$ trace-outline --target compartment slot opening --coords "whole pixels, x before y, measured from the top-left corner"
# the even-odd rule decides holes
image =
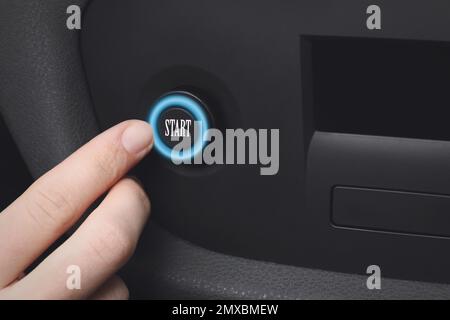
[[[301,76],[310,80],[313,85],[303,86],[304,95],[308,97],[306,108],[312,108],[314,130],[344,133],[440,140],[450,140],[450,44],[444,42],[337,37],[308,36],[302,38],[303,46],[309,49],[308,54],[302,54],[302,65],[310,63],[309,67],[301,67],[308,73]]]

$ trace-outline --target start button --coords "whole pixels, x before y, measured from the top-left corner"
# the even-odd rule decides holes
[[[206,141],[207,130],[209,129],[209,121],[206,107],[200,99],[190,93],[181,91],[174,91],[166,94],[159,98],[153,105],[150,110],[148,121],[154,129],[154,146],[157,151],[165,157],[174,160],[180,161],[192,158],[198,153],[202,151]],[[183,148],[175,150],[172,149],[181,142],[183,142]],[[185,146],[189,142],[190,147]]]

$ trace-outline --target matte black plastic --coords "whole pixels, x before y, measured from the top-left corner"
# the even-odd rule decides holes
[[[260,176],[257,166],[216,166],[213,170],[188,168],[182,172],[153,156],[140,167],[140,175],[152,196],[154,218],[173,233],[209,249],[250,258],[286,264],[357,273],[365,272],[367,265],[380,264],[385,276],[421,280],[450,282],[450,238],[348,229],[334,226],[331,220],[331,197],[333,186],[340,185],[450,195],[450,144],[424,130],[420,132],[405,130],[407,138],[390,137],[391,132],[384,130],[384,136],[321,132],[314,115],[319,106],[315,97],[314,78],[318,73],[312,62],[317,53],[310,37],[330,37],[348,44],[349,38],[388,39],[403,48],[404,41],[419,41],[419,47],[434,42],[450,42],[450,2],[443,0],[422,1],[418,0],[378,1],[382,14],[382,30],[368,30],[366,24],[368,3],[356,0],[310,0],[288,1],[253,0],[237,2],[196,0],[192,1],[174,0],[146,1],[97,0],[89,7],[82,35],[82,49],[88,77],[100,123],[103,128],[129,117],[144,118],[150,103],[166,91],[187,87],[203,91],[214,102],[207,105],[224,128],[280,128],[280,170],[277,176]],[[370,52],[358,58],[358,63],[371,65],[378,54]],[[430,64],[428,51],[416,60],[418,69]],[[361,100],[361,108],[370,107],[370,95]],[[423,114],[435,109],[435,105],[423,105]],[[335,57],[333,50],[328,50],[327,57]],[[341,72],[337,77],[345,78],[348,74]],[[434,224],[429,214],[427,224]],[[445,54],[438,59],[447,62]],[[402,92],[409,92],[398,83]],[[370,133],[362,128],[358,133]],[[381,78],[372,83],[383,83]],[[348,98],[353,94],[349,87]],[[408,138],[430,138],[434,140]]]
[[[332,202],[332,222],[337,226],[367,229],[370,230],[387,231],[423,235],[450,236],[450,196],[375,189],[347,187],[338,186],[333,189]]]
[[[275,3],[271,1],[178,1],[168,0],[138,1],[96,0],[85,22],[85,59],[103,128],[123,119],[140,115],[159,93],[179,87],[209,92],[208,103],[221,126],[283,127],[281,175],[264,180],[248,181],[254,174],[250,168],[234,168],[231,175],[222,174],[220,169],[200,172],[189,178],[160,163],[152,169],[144,165],[143,171],[149,171],[147,184],[153,191],[156,215],[170,228],[180,234],[224,251],[233,251],[247,256],[363,273],[368,264],[379,263],[387,274],[448,281],[448,240],[336,229],[330,226],[330,190],[336,181],[410,188],[417,190],[449,193],[448,143],[371,137],[359,138],[354,136],[313,134],[311,112],[301,104],[312,105],[308,82],[301,85],[300,79],[309,79],[310,65],[299,65],[300,55],[308,56],[308,44],[299,40],[299,34],[379,36],[398,38],[447,40],[449,27],[448,1],[378,1],[389,13],[383,21],[383,30],[372,34],[363,28],[366,3],[358,1],[291,1]],[[0,2],[0,106],[28,165],[36,178],[95,133],[96,129],[78,51],[78,33],[64,29],[65,9],[70,3],[85,5],[86,1],[63,1],[16,0]],[[387,298],[449,298],[449,288],[445,285],[386,280],[383,290],[375,292],[364,289],[365,277],[293,267],[222,255],[192,245],[151,227],[146,230],[137,255],[127,274],[132,294],[141,297],[157,297],[347,298],[372,298],[376,295]],[[186,192],[186,186],[198,186],[199,198]],[[305,184],[310,193],[309,211],[305,210]],[[309,145],[308,179],[305,183],[306,151]],[[172,202],[178,202],[184,209],[175,212]],[[214,201],[214,207],[201,202],[207,197]],[[220,185],[231,181],[232,188],[221,189]],[[207,175],[214,175],[212,184]]]
[[[439,140],[450,140],[450,127],[447,122],[450,117],[450,96],[448,92],[450,85],[450,42],[344,37],[323,37],[313,36],[304,38],[305,42],[310,42],[311,50],[310,60],[302,60],[302,64],[311,64],[311,76],[312,87],[314,115],[314,125],[316,130],[332,132]]]

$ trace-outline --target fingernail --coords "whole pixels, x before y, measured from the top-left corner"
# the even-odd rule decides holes
[[[152,130],[150,126],[147,122],[141,121],[136,121],[128,127],[122,134],[122,145],[128,152],[133,154],[137,154],[149,147],[150,147],[153,141],[153,137]]]

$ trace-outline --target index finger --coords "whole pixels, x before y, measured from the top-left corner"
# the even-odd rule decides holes
[[[76,222],[87,208],[99,197],[110,188],[132,167],[138,162],[150,151],[153,141],[153,136],[150,126],[145,122],[137,120],[130,120],[117,125],[96,137],[43,176],[32,185],[0,215],[0,266],[2,271],[0,275],[0,288],[4,287],[13,281],[41,254],[72,225]]]

